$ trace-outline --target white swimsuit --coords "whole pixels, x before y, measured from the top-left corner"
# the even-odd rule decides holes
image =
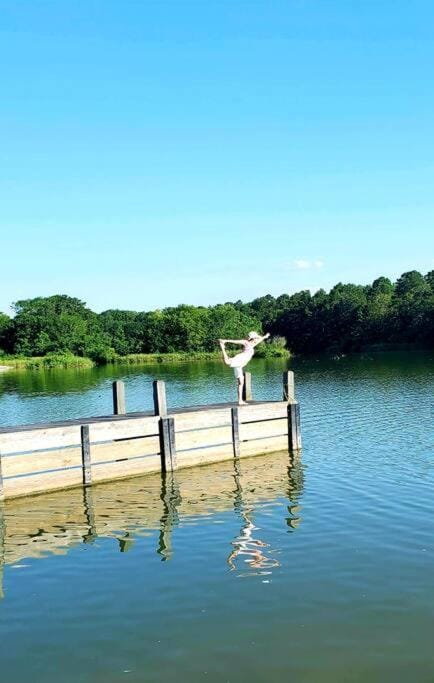
[[[252,358],[254,354],[254,346],[251,342],[246,340],[244,343],[244,351],[236,355],[230,359],[230,367],[234,368],[234,372],[236,379],[241,378],[243,373],[242,370]]]

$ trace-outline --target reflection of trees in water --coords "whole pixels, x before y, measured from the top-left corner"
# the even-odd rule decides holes
[[[95,387],[107,380],[113,380],[127,376],[146,376],[179,382],[184,390],[188,390],[191,380],[208,381],[210,377],[227,377],[227,369],[218,361],[198,361],[190,363],[162,363],[142,366],[126,365],[109,365],[92,368],[55,368],[50,370],[20,371],[11,371],[0,376],[0,392],[13,392],[19,394],[55,394],[69,391],[82,392]],[[347,380],[352,378],[369,377],[377,382],[387,379],[394,383],[401,380],[404,371],[406,376],[423,375],[432,370],[432,361],[427,352],[414,352],[410,355],[396,352],[370,353],[341,356],[335,358],[323,357],[313,359],[309,357],[294,359],[292,367],[300,371],[300,379],[315,380],[330,377]],[[269,361],[254,359],[252,366],[259,379],[267,375],[267,368],[277,373],[283,365],[280,359]]]
[[[167,362],[141,365],[132,365],[112,364],[90,368],[55,368],[48,370],[9,371],[0,375],[0,394],[11,393],[21,396],[65,394],[69,392],[77,394],[81,394],[120,378],[135,377],[141,382],[150,382],[154,379],[164,379],[173,384],[175,403],[178,396],[175,383],[183,390],[179,400],[182,404],[185,394],[191,395],[193,402],[197,401],[198,389],[203,392],[202,385],[209,384],[210,377],[228,379],[227,369],[218,359],[214,361],[199,361],[180,363]],[[252,363],[256,377],[260,380],[268,376],[269,370],[279,372],[287,366],[282,359],[263,360],[255,359]]]
[[[37,395],[64,394],[68,392],[83,393],[107,382],[122,378],[135,376],[150,382],[155,378],[182,383],[183,390],[191,388],[191,380],[209,380],[209,376],[227,376],[227,370],[219,360],[214,362],[210,361],[204,362],[198,361],[190,363],[164,363],[140,365],[125,365],[119,364],[100,366],[89,368],[55,368],[48,370],[42,370],[10,371],[0,375],[0,393],[14,393],[22,396]]]
[[[386,383],[391,386],[401,384],[403,378],[419,378],[423,380],[426,375],[433,375],[432,353],[428,350],[418,350],[413,348],[411,352],[407,351],[391,350],[383,352],[379,351],[369,351],[344,355],[346,354],[311,356],[298,356],[291,361],[291,368],[297,373],[298,383],[319,383],[316,388],[324,384],[329,387],[330,380],[341,382],[354,381],[359,383],[361,378],[368,379],[376,385]]]
[[[10,371],[1,375],[0,384],[0,393],[13,393],[24,396],[42,394],[46,395],[55,394],[63,394],[68,392],[83,393],[100,385],[107,381],[112,381],[121,377],[144,374],[144,367],[107,365],[91,368],[55,368],[48,370],[42,370]],[[149,369],[149,374],[152,374],[152,369]]]

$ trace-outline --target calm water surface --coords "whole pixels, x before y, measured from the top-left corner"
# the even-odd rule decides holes
[[[6,502],[0,517],[0,573],[4,594],[0,602],[0,669],[7,683],[45,682],[92,683],[167,681],[298,681],[305,682],[434,680],[434,650],[431,643],[434,623],[434,355],[421,353],[293,362],[302,414],[303,452],[293,461],[284,453],[182,471],[164,480],[155,475],[97,486],[86,492],[76,490]],[[151,378],[166,378],[171,406],[232,399],[234,389],[230,373],[218,364],[184,366],[0,375],[0,425],[108,413],[111,408],[110,382],[125,378],[128,410],[151,408]],[[258,361],[252,365],[256,398],[279,398],[282,363]]]

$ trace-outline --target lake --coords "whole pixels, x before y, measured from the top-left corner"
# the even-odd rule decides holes
[[[371,354],[326,359],[296,359],[289,364],[296,374],[296,393],[301,405],[303,451],[295,459],[281,453],[178,471],[171,477],[156,475],[39,496],[3,503],[0,519],[0,579],[4,591],[0,604],[0,669],[5,682],[92,683],[173,681],[254,682],[291,680],[310,683],[413,680],[426,683],[434,681],[434,656],[431,631],[434,619],[434,352]],[[125,379],[128,411],[152,408],[152,379],[166,379],[169,407],[234,400],[234,376],[218,362],[187,365],[106,368],[27,373],[8,372],[0,375],[0,425],[8,425],[111,413],[111,381]],[[252,361],[254,399],[281,398],[281,377],[286,361]]]

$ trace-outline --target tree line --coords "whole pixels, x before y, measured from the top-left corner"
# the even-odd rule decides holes
[[[217,350],[217,338],[240,338],[251,330],[270,332],[274,339],[284,339],[290,351],[297,353],[314,353],[331,350],[343,352],[356,351],[369,345],[402,343],[434,345],[434,270],[425,275],[415,271],[405,272],[394,284],[387,277],[379,277],[371,285],[337,284],[328,293],[322,289],[312,295],[308,290],[289,295],[259,297],[248,303],[237,301],[208,307],[184,305],[146,312],[108,310],[98,314],[92,311],[80,300],[64,294],[17,301],[13,306],[13,317],[0,313],[0,353],[28,356],[43,356],[50,353],[71,353],[101,362],[108,362],[118,355],[179,352],[208,352]]]

